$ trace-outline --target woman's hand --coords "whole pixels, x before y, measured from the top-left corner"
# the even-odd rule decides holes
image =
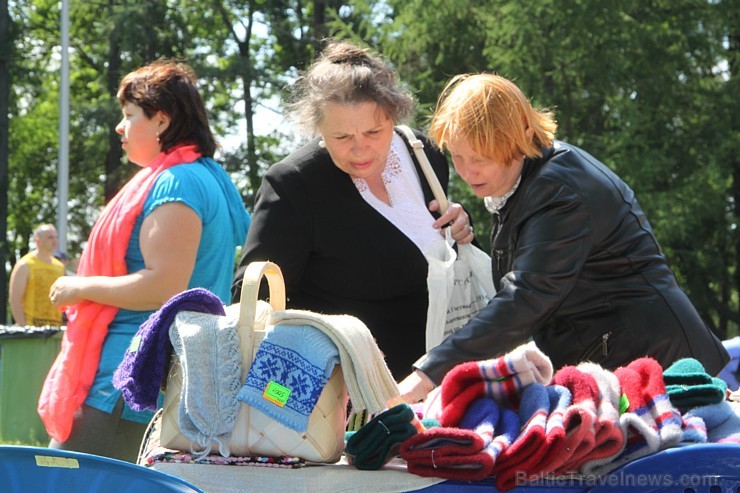
[[[468,215],[460,204],[449,201],[447,211],[443,214],[433,223],[433,227],[439,230],[444,236],[444,228],[449,227],[452,238],[459,244],[470,244],[475,238],[473,229],[470,223]],[[439,210],[439,204],[437,200],[432,200],[429,204],[429,210],[433,212]]]
[[[403,401],[409,404],[413,404],[422,400],[435,388],[434,382],[422,372],[420,370],[416,370],[408,376],[399,384],[400,396]]]
[[[67,306],[76,304],[85,300],[84,293],[84,289],[88,278],[72,276],[62,276],[55,281],[50,288],[49,297],[51,301],[57,308],[61,309]]]

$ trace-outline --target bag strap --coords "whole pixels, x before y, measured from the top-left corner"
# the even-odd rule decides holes
[[[412,148],[426,179],[429,184],[435,198],[439,204],[439,211],[443,214],[447,211],[448,205],[448,201],[446,196],[437,176],[432,167],[424,151],[424,145],[422,141],[418,139],[411,129],[405,125],[399,125],[395,127],[400,130],[405,136],[409,144]]]
[[[250,366],[253,353],[254,330],[259,290],[263,277],[267,278],[269,289],[269,303],[274,311],[285,309],[286,297],[284,279],[280,268],[273,262],[266,261],[262,262],[251,262],[244,271],[239,311],[239,323],[240,345],[242,352],[242,356],[250,358]]]

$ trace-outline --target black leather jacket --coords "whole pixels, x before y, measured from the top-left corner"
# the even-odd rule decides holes
[[[496,294],[479,315],[416,362],[415,366],[439,384],[449,369],[462,362],[488,359],[501,355],[532,338],[551,359],[555,368],[589,359],[611,370],[642,356],[652,356],[665,367],[682,357],[694,357],[703,364],[708,373],[716,375],[730,359],[727,353],[702,320],[688,298],[678,285],[647,220],[632,191],[616,174],[583,150],[561,142],[555,142],[553,147],[544,150],[542,158],[525,160],[520,186],[494,218],[491,253]]]

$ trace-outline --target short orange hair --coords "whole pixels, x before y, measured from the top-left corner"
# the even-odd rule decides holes
[[[456,76],[447,83],[440,96],[430,125],[429,134],[442,148],[452,139],[464,139],[474,151],[482,156],[499,161],[508,165],[520,154],[530,158],[542,156],[541,149],[551,146],[557,129],[557,124],[553,113],[546,109],[535,110],[522,92],[513,82],[495,74],[465,74]]]

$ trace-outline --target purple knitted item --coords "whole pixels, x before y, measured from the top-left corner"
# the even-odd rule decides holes
[[[224,316],[225,312],[223,302],[214,294],[205,288],[192,288],[174,296],[148,318],[139,328],[114,375],[112,380],[114,387],[122,392],[125,402],[135,411],[151,410],[156,412],[159,391],[167,369],[168,356],[171,352],[171,345],[169,337],[169,329],[177,314],[182,311],[190,311]]]

